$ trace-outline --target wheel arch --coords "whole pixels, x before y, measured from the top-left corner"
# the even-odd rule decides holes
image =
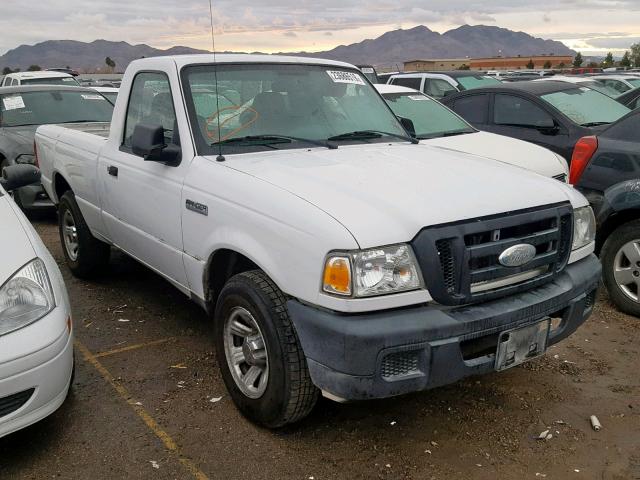
[[[59,172],[55,171],[53,174],[52,189],[55,197],[54,202],[59,203],[61,196],[67,191],[73,191],[69,183],[63,175]]]
[[[620,226],[634,220],[640,219],[640,206],[634,206],[634,207],[619,211],[616,211],[603,222],[600,227],[596,237],[596,252],[599,254],[608,237]]]

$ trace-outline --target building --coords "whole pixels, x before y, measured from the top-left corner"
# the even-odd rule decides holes
[[[464,65],[469,65],[470,59],[467,58],[463,59],[436,59],[412,60],[404,62],[404,71],[443,71],[458,70]]]
[[[464,66],[468,66],[473,70],[510,70],[527,69],[530,61],[533,63],[535,69],[542,69],[547,62],[551,63],[551,67],[555,68],[562,64],[567,67],[571,65],[573,61],[573,57],[568,55],[538,55],[536,56],[500,57],[478,58],[438,59],[424,59],[412,60],[404,62],[404,71],[442,71],[457,70]]]
[[[533,69],[543,69],[546,64],[550,64],[553,69],[561,65],[568,67],[573,63],[573,57],[569,55],[539,55],[537,56],[498,57],[482,58],[475,58],[471,59],[470,66],[472,70],[511,70],[526,69],[530,68],[529,63],[533,61]]]

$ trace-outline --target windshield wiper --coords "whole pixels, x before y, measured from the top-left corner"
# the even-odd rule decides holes
[[[591,127],[605,125],[612,123],[610,122],[600,121],[598,122],[590,122],[581,124],[581,126],[586,127]]]
[[[417,139],[404,135],[381,131],[373,130],[361,130],[359,131],[349,132],[327,138],[328,141],[344,141],[361,139],[374,138],[380,138],[383,136],[388,136],[400,139],[411,142],[413,144],[420,143]]]
[[[219,142],[212,143],[211,146],[218,145],[249,144],[247,145],[267,145],[281,143],[290,143],[293,141],[302,142],[324,147],[331,149],[337,149],[338,146],[327,141],[321,141],[291,136],[271,134],[265,134],[261,135],[251,135],[226,139]]]
[[[460,130],[458,131],[451,131],[438,133],[434,134],[418,136],[416,138],[420,140],[430,139],[437,138],[448,137],[467,134],[474,133],[474,130]]]

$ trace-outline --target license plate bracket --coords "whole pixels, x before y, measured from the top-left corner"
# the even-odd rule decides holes
[[[550,319],[546,318],[533,324],[502,332],[499,337],[495,363],[495,370],[500,371],[513,367],[533,358],[540,356],[546,351],[550,325]]]

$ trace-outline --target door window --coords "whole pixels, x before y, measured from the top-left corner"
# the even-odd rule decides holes
[[[156,72],[145,72],[137,75],[133,83],[127,111],[123,145],[130,148],[134,129],[138,124],[155,125],[162,125],[165,133],[165,144],[179,144],[175,111],[168,77],[164,73]]]
[[[484,94],[480,94],[476,95],[470,95],[456,100],[453,106],[453,110],[469,122],[473,124],[483,124],[487,123],[488,100],[488,96]]]
[[[499,94],[495,96],[494,111],[494,123],[498,125],[506,125],[528,127],[554,127],[554,121],[550,114],[530,101],[517,96]]]
[[[392,79],[392,84],[405,87],[410,88],[417,90],[421,89],[422,78],[418,77],[396,77]]]

